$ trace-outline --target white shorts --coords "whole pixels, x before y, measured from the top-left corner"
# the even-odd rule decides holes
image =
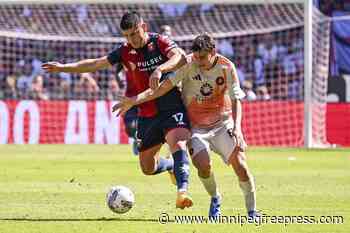
[[[193,128],[191,132],[192,132],[191,140],[189,144],[189,151],[192,158],[194,158],[200,151],[205,150],[209,151],[211,150],[216,153],[220,155],[223,161],[227,164],[229,164],[230,157],[236,146],[237,145],[236,138],[232,136],[233,125],[233,121],[226,121],[226,123],[216,128],[208,130],[204,129],[197,129]]]

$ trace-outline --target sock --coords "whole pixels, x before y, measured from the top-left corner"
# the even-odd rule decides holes
[[[161,173],[165,171],[168,171],[173,169],[174,165],[174,163],[172,159],[168,159],[161,157],[160,156],[156,167],[155,173],[154,171],[153,175]]]
[[[253,178],[249,178],[251,179],[245,182],[240,181],[239,184],[242,191],[244,195],[245,200],[245,204],[248,212],[251,211],[256,211],[256,196],[254,179]]]
[[[189,162],[188,160],[186,151],[182,150],[179,150],[172,154],[174,161],[174,174],[176,179],[178,192],[182,192],[187,191],[188,186],[189,174]]]
[[[218,196],[219,194],[216,183],[215,177],[213,173],[214,172],[211,172],[209,177],[207,178],[205,178],[199,177],[203,185],[210,196],[213,197]]]

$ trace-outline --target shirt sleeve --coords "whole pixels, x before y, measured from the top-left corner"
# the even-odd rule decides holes
[[[122,45],[119,45],[114,49],[107,55],[107,59],[111,65],[114,65],[118,63],[121,63],[121,57]]]
[[[177,44],[172,40],[165,36],[160,35],[158,38],[158,45],[161,52],[164,56],[167,56],[167,54],[170,50],[174,48],[178,48]]]
[[[169,79],[172,83],[175,87],[176,86],[186,78],[187,74],[188,65],[184,65],[184,66],[177,70],[173,76],[169,77]]]
[[[246,96],[242,89],[240,88],[239,79],[237,75],[236,69],[234,65],[235,64],[231,64],[228,69],[229,91],[229,95],[232,100],[241,99],[242,99]]]

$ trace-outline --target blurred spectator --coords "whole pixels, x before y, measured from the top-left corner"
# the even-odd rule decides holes
[[[247,96],[245,98],[249,101],[253,101],[257,99],[257,97],[253,90],[253,85],[252,80],[250,80],[246,79],[246,76],[244,72],[238,64],[237,63],[236,69],[237,75],[239,79],[241,87]]]
[[[218,40],[217,45],[217,51],[224,56],[228,58],[232,61],[234,56],[234,50],[231,41],[227,39],[221,39],[223,40]]]
[[[258,45],[257,52],[258,57],[255,62],[255,67],[257,76],[257,80],[261,83],[265,82],[264,86],[260,86],[257,89],[257,93],[261,93],[264,99],[267,99],[267,93],[274,98],[279,98],[279,91],[277,83],[278,83],[281,77],[281,73],[280,60],[286,50],[284,46],[279,45],[275,37],[271,32],[267,34],[263,35]]]
[[[303,95],[302,89],[303,85],[302,86],[302,81],[304,65],[303,40],[301,34],[301,29],[298,28],[291,31],[289,35],[290,44],[288,47],[287,54],[283,57],[281,62],[282,68],[283,77],[281,79],[281,89],[286,92],[285,94],[281,93],[280,95],[283,95],[283,97],[291,99],[302,99]]]
[[[76,99],[81,99],[96,100],[98,96],[100,88],[98,86],[96,81],[93,77],[91,73],[82,73],[81,75],[80,73],[80,78],[75,88],[75,92],[74,95],[78,98]]]
[[[99,34],[104,35],[108,33],[109,32],[109,28],[108,25],[101,21],[102,20],[95,19],[93,25],[91,25],[91,28],[93,32]]]
[[[265,76],[264,67],[262,60],[257,54],[257,48],[254,46],[256,43],[253,37],[247,37],[236,37],[234,42],[235,47],[234,60],[242,76],[244,76],[244,80],[241,79],[242,88],[246,90],[246,94],[250,96],[250,100],[266,100],[271,99],[267,89],[266,84]]]
[[[19,97],[18,93],[16,89],[16,77],[13,75],[9,75],[11,76],[6,77],[4,86],[0,88],[3,88],[3,98],[8,99],[18,99]]]
[[[188,6],[187,4],[183,3],[176,3],[172,4],[168,3],[163,3],[165,4],[158,4],[158,6],[164,15],[167,16],[173,17],[182,16],[185,12]]]
[[[170,38],[172,35],[172,28],[168,25],[162,25],[160,28],[160,34],[166,36]]]
[[[35,77],[34,78],[29,91],[29,95],[31,99],[42,100],[47,100],[49,99],[48,95],[45,90],[44,87],[43,77],[40,75],[39,75]]]
[[[112,78],[108,81],[109,88],[107,90],[107,99],[110,100],[116,100],[118,95],[124,94],[123,93],[123,92],[120,85],[119,84],[116,79]]]
[[[21,60],[17,65],[17,72],[19,72],[19,75],[16,82],[17,88],[21,97],[24,98],[28,98],[28,92],[32,83],[34,76],[32,72],[33,70],[32,64],[30,61],[26,60]]]
[[[64,92],[64,88],[63,87],[61,77],[60,79],[59,74],[54,74],[44,73],[43,75],[45,86],[48,88],[46,88],[49,94],[50,99],[58,100],[65,99],[73,99],[73,96],[68,92]]]
[[[256,56],[254,60],[254,84],[257,96],[257,99],[262,100],[268,100],[270,99],[270,95],[267,88],[266,84],[267,84],[265,77],[265,70],[263,60],[258,56]]]
[[[350,38],[350,20],[336,20],[332,22],[332,48],[331,55],[332,53],[331,60],[331,72],[332,76],[337,76],[341,73],[345,73],[350,74],[350,42],[349,44]],[[344,2],[340,1],[335,1],[333,4],[333,8],[332,17],[340,17],[349,16],[350,12],[346,11],[344,7]]]
[[[205,4],[201,4],[200,8],[200,12],[205,13],[208,11],[210,11],[214,6],[214,4],[211,4],[207,3]]]
[[[173,31],[179,36],[195,34],[199,28],[218,33],[233,32],[240,30],[248,32],[249,36],[240,36],[218,39],[217,51],[235,62],[242,87],[247,94],[248,99],[292,98],[300,98],[302,94],[298,93],[302,85],[299,74],[303,68],[303,40],[300,28],[295,32],[291,29],[260,35],[246,31],[257,27],[264,29],[265,24],[251,20],[261,17],[272,18],[283,16],[286,12],[284,7],[279,8],[272,4],[266,4],[266,10],[259,6],[243,7],[238,5],[202,4],[170,4],[166,3],[153,5],[142,13],[151,19],[152,26],[162,34],[171,37],[173,25]],[[119,91],[124,88],[123,83],[108,73],[96,73],[95,79],[89,75],[80,76],[63,73],[48,76],[42,73],[41,66],[42,61],[57,59],[63,62],[63,57],[67,57],[73,61],[86,57],[97,57],[107,52],[114,43],[83,40],[79,41],[61,40],[35,40],[2,36],[0,40],[0,64],[1,87],[6,86],[6,90],[1,90],[0,97],[11,98],[27,98],[31,95],[40,100],[40,95],[32,94],[48,91],[50,99],[90,99],[103,98],[114,99]],[[21,5],[13,12],[4,7],[0,8],[0,20],[5,30],[39,33],[43,35],[82,36],[90,37],[104,34],[111,36],[121,36],[118,26],[120,13],[125,10],[126,6],[117,4],[101,4],[91,5],[87,4],[61,5],[56,4],[45,7],[34,7],[30,5]],[[320,4],[321,9],[330,9],[334,16],[343,15],[345,7],[344,1],[315,0]],[[348,41],[349,33],[348,21],[342,20],[332,21],[333,30],[338,33],[335,35],[343,41]],[[347,64],[350,56],[347,49],[337,43],[337,64],[344,68],[350,67]],[[187,49],[191,46],[187,39],[178,42],[180,47]],[[110,12],[116,12],[109,19],[102,18]],[[294,6],[297,14],[303,11],[299,6]],[[17,20],[6,20],[18,15]],[[181,22],[177,21],[172,17],[180,17]],[[36,76],[44,76],[43,82]],[[268,28],[272,24],[266,24]]]
[[[268,33],[263,36],[259,42],[258,46],[257,51],[258,56],[263,60],[264,65],[269,65],[276,64],[282,53],[283,54],[285,50],[285,48],[284,47],[277,44],[273,34],[272,33]]]
[[[77,15],[77,19],[80,24],[83,24],[88,18],[88,5],[86,4],[80,4],[78,5],[73,5],[73,6],[75,9]]]
[[[329,16],[331,16],[332,12],[331,14],[332,10],[332,1],[327,0],[323,0],[323,1],[319,3],[319,8],[321,12]]]
[[[32,16],[32,12],[28,5],[25,5],[23,8],[21,15],[23,17],[28,17],[28,18]]]

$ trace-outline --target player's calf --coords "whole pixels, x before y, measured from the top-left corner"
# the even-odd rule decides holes
[[[157,145],[140,153],[139,159],[142,172],[146,175],[155,175],[161,173],[165,171],[173,170],[173,166],[174,166],[173,160],[169,158],[169,159],[157,156],[157,154],[161,146],[162,145]]]
[[[238,151],[235,150],[230,159],[231,164],[233,168],[239,179],[239,185],[243,193],[245,201],[246,208],[248,213],[255,213],[256,211],[256,194],[254,178],[253,177],[249,171],[246,161],[244,152]]]
[[[212,171],[211,163],[208,152],[204,149],[192,156],[192,161],[194,165],[197,169],[198,171],[198,175],[203,185],[210,196],[211,197],[210,201],[209,214],[208,213],[209,218],[216,218],[220,216],[221,212],[221,196],[219,193],[216,182],[214,174]]]
[[[173,152],[174,165],[174,169],[173,169],[176,180],[176,182],[178,193],[176,203],[176,207],[182,209],[190,207],[194,204],[191,198],[187,193],[188,189],[189,179],[189,162],[186,151],[184,150],[180,150],[174,153]]]

